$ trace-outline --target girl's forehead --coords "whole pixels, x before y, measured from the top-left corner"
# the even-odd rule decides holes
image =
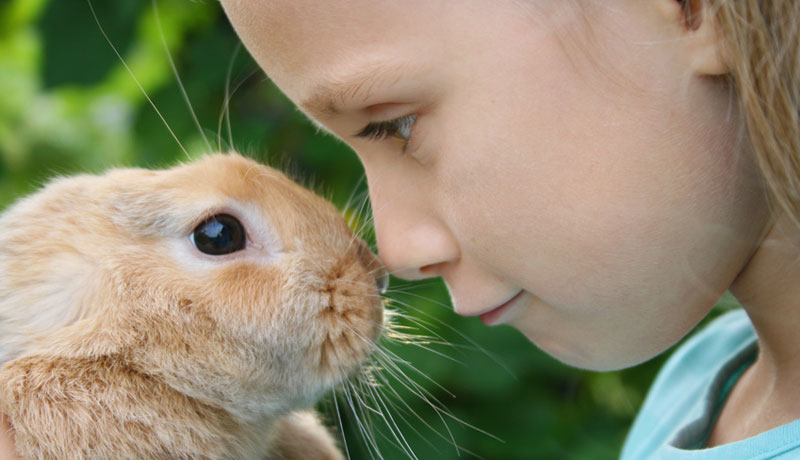
[[[244,42],[262,65],[271,70],[276,68],[295,74],[328,60],[329,56],[347,52],[358,45],[368,45],[392,29],[399,28],[399,23],[415,13],[416,0],[409,0],[406,8],[401,7],[400,3],[381,0],[345,0],[327,1],[305,0],[274,0],[262,1],[240,0],[222,0],[223,6]]]
[[[306,84],[292,79],[313,75],[321,70],[335,71],[352,64],[363,68],[365,54],[384,54],[391,59],[396,51],[409,59],[422,58],[443,47],[449,42],[477,39],[484,33],[502,34],[515,33],[511,22],[517,25],[519,33],[529,33],[532,29],[530,20],[522,17],[532,18],[531,9],[523,6],[517,0],[470,0],[463,3],[446,0],[297,0],[222,0],[222,4],[243,41],[257,61],[280,86],[293,86]],[[412,48],[414,53],[401,53]]]

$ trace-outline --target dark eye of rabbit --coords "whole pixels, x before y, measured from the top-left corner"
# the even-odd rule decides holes
[[[240,222],[234,217],[227,214],[218,214],[209,218],[197,226],[190,236],[190,239],[196,248],[203,253],[211,255],[222,255],[232,253],[244,249],[246,241],[244,228]]]

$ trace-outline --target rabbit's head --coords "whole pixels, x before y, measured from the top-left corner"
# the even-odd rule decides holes
[[[276,171],[235,154],[215,154],[189,164],[162,171],[118,169],[101,176],[80,176],[58,180],[4,212],[0,225],[0,362],[28,353],[44,353],[74,357],[113,356],[128,363],[133,371],[155,376],[182,392],[252,417],[309,404],[321,392],[357,369],[372,349],[383,326],[383,308],[380,292],[386,274],[381,264],[364,242],[354,235],[332,205]]]

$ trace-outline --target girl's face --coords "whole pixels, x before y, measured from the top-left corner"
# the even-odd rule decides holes
[[[768,215],[753,167],[737,146],[739,118],[728,88],[720,81],[694,73],[684,37],[686,32],[670,0],[615,0],[583,4],[562,0],[335,0],[222,0],[244,43],[274,82],[314,120],[353,147],[367,171],[380,253],[390,271],[408,278],[443,276],[459,315],[480,315],[486,324],[511,324],[551,355],[574,366],[613,370],[649,359],[679,339],[704,316],[737,275],[756,246]]]

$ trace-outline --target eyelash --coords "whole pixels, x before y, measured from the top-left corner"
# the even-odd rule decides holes
[[[374,140],[382,140],[392,136],[408,143],[414,123],[417,115],[413,114],[391,120],[370,123],[354,136]]]

